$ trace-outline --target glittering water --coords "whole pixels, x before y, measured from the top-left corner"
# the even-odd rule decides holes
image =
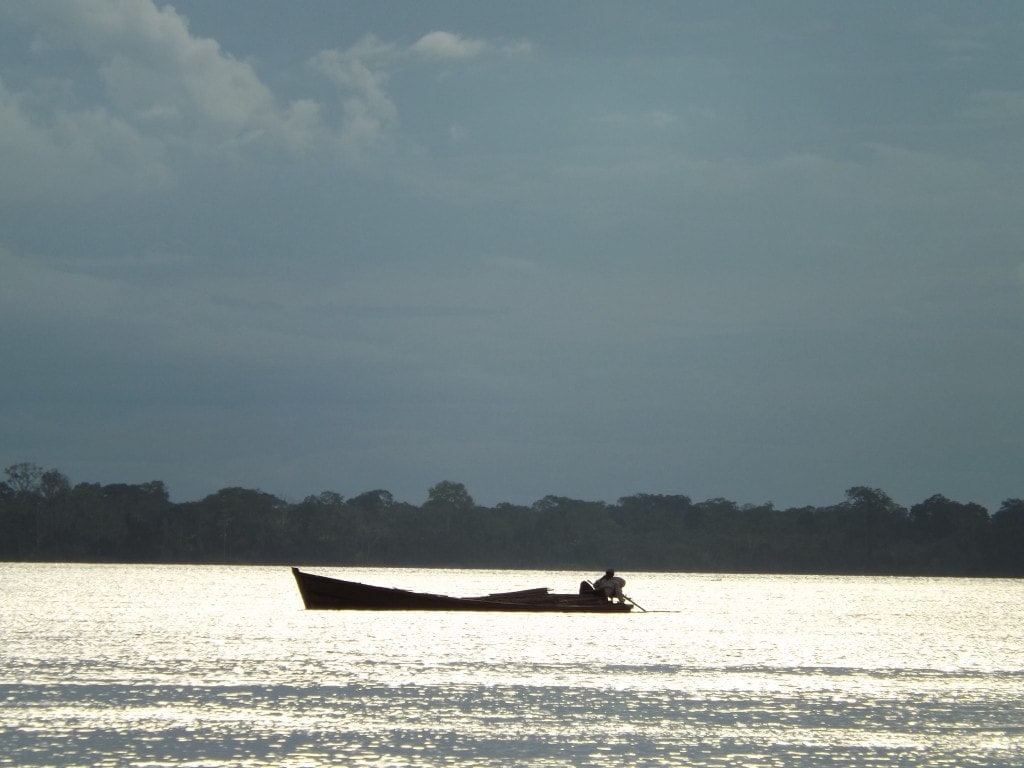
[[[1000,580],[628,574],[627,591],[650,612],[602,616],[304,611],[287,567],[0,564],[0,766],[750,766],[1022,766],[1024,757],[1024,582]],[[586,574],[563,572],[311,569],[378,584],[466,595],[537,585],[571,591]]]

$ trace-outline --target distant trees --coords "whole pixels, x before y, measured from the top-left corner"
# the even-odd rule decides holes
[[[623,497],[613,504],[548,495],[528,506],[504,503],[491,508],[478,506],[463,484],[446,480],[433,485],[421,507],[399,502],[386,490],[376,489],[348,498],[328,489],[292,504],[259,490],[227,487],[198,501],[174,504],[161,480],[134,484],[71,483],[61,472],[22,462],[8,467],[0,487],[0,559],[156,562],[204,562],[512,567],[620,568],[638,570],[1024,576],[1024,499],[1007,499],[992,516],[978,504],[957,502],[937,494],[905,510],[880,489],[858,486],[846,490],[845,500],[832,506],[777,509],[771,504],[741,506],[723,497],[696,502],[683,495],[638,494]]]
[[[966,574],[984,573],[987,567],[990,519],[987,510],[978,504],[954,502],[941,495],[935,495],[911,508],[909,516],[910,533],[919,567],[932,570],[951,568]]]
[[[889,496],[879,489],[858,486],[846,490],[847,500],[830,510],[830,522],[837,534],[832,539],[833,547],[829,556],[844,568],[851,568],[859,564],[861,570],[874,573],[888,573],[899,567],[900,551],[899,543],[904,533],[907,511],[895,503]]]
[[[1008,575],[1024,575],[1024,500],[1015,498],[1004,501],[992,518],[992,535],[994,542],[991,553],[996,571]]]
[[[80,559],[117,560],[130,553],[132,559],[162,559],[161,546],[167,539],[163,516],[171,507],[167,491],[161,480],[138,485],[81,483],[73,487],[65,476],[57,470],[45,471],[36,465],[24,463],[6,468],[8,493],[0,493],[0,557],[11,559]]]
[[[25,462],[9,466],[4,470],[7,478],[6,484],[15,494],[34,493],[38,490],[44,472],[43,468],[33,463]]]
[[[460,512],[470,511],[476,504],[463,484],[450,481],[441,481],[430,488],[428,492],[428,499],[423,507],[434,510],[442,509]]]

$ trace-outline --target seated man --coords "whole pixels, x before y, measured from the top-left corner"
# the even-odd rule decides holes
[[[620,603],[624,603],[626,599],[622,591],[626,581],[620,577],[616,577],[614,570],[607,570],[603,576],[594,582],[594,589],[596,593],[607,598],[616,598]]]

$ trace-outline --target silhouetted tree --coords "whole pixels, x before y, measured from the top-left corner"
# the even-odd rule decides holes
[[[475,506],[474,500],[462,483],[447,481],[440,481],[428,490],[428,498],[424,505],[424,509],[437,510],[448,510],[456,512],[464,512],[472,510]]]
[[[987,511],[978,504],[965,504],[953,501],[941,495],[935,495],[911,507],[909,519],[913,543],[913,563],[916,571],[927,573],[954,573],[969,575],[977,573],[984,568],[986,541],[990,521]]]
[[[71,491],[71,485],[67,477],[55,469],[44,472],[40,477],[38,484],[38,491],[43,498],[47,500],[53,500]]]
[[[1018,498],[1006,499],[992,517],[992,531],[994,542],[993,552],[999,575],[1012,576],[1024,576],[1024,500]]]
[[[846,491],[847,500],[833,509],[833,522],[836,535],[832,555],[843,571],[851,568],[853,563],[857,563],[868,572],[877,573],[891,572],[899,568],[900,540],[905,532],[907,512],[881,490],[864,486],[855,486]]]
[[[388,511],[394,504],[394,499],[392,494],[386,490],[377,489],[359,494],[348,502],[350,506],[361,511],[378,513]]]
[[[347,563],[373,565],[554,567],[712,571],[977,575],[1024,576],[1024,500],[1008,498],[991,518],[983,507],[934,495],[907,511],[879,489],[859,485],[847,490],[845,501],[831,506],[776,509],[772,503],[739,505],[722,497],[694,503],[688,497],[642,493],[621,497],[615,505],[549,494],[528,506],[501,503],[492,509],[477,506],[463,484],[445,480],[431,487],[422,508],[396,501],[390,492],[377,488],[346,501],[341,494],[325,490],[294,505],[257,490],[227,487],[197,502],[172,503],[163,482],[72,485],[62,473],[25,462],[9,466],[0,485],[0,558],[11,560],[119,560],[126,561]]]
[[[7,484],[16,493],[37,493],[39,489],[39,484],[44,472],[43,468],[33,463],[23,462],[6,467],[4,471],[8,479]]]

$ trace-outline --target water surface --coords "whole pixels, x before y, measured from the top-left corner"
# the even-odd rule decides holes
[[[0,766],[509,766],[1015,766],[1024,765],[1024,582],[1009,580],[628,574],[627,592],[649,611],[625,616],[587,615],[304,611],[287,567],[0,564]],[[569,572],[376,569],[310,569],[377,584],[463,595],[537,586],[573,590],[586,574]]]

